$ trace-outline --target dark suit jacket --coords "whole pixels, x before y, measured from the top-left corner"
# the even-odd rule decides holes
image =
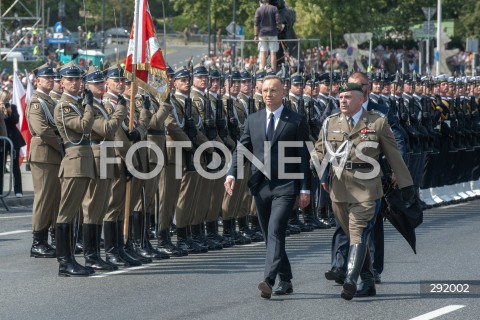
[[[301,147],[289,147],[285,148],[285,157],[297,157],[298,163],[286,163],[283,172],[288,173],[303,173],[303,179],[281,179],[278,177],[279,167],[279,141],[309,141],[309,131],[306,119],[305,117],[284,107],[274,134],[271,144],[270,154],[271,160],[271,173],[269,181],[270,186],[274,195],[278,196],[285,195],[295,195],[299,194],[300,190],[310,190],[309,154],[305,144]],[[264,143],[266,140],[266,110],[263,109],[248,116],[244,132],[239,142],[254,155],[259,160],[264,164]],[[252,164],[248,185],[253,196],[256,195],[262,182],[266,180],[265,175],[256,166]],[[237,153],[239,149],[238,146],[233,155],[232,164],[228,174],[237,177]]]

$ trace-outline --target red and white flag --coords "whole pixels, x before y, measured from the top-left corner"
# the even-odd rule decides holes
[[[12,102],[17,106],[17,110],[19,114],[19,122],[17,126],[22,135],[22,136],[27,144],[26,146],[21,148],[19,158],[20,165],[28,153],[28,148],[32,137],[28,127],[28,124],[26,118],[26,111],[25,113],[27,103],[26,101],[27,97],[27,93],[24,88],[22,83],[18,76],[17,72],[13,72],[13,81]]]
[[[127,77],[131,79],[133,70],[132,65],[136,65],[135,75],[138,86],[149,91],[152,95],[161,97],[168,89],[166,73],[166,65],[163,56],[156,34],[152,18],[147,0],[136,0],[135,7],[139,6],[138,13],[135,14],[131,32],[125,67]],[[135,27],[139,29],[135,36]]]

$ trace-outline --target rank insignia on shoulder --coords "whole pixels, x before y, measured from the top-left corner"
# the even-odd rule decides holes
[[[70,112],[70,108],[68,107],[63,107],[63,112],[65,113],[69,113]]]

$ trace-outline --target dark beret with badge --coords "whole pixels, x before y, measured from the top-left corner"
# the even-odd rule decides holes
[[[341,93],[351,91],[358,91],[363,93],[363,89],[361,84],[353,83],[345,83],[339,87],[339,93]]]

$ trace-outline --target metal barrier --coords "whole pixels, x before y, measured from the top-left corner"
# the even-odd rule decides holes
[[[13,180],[13,162],[15,158],[15,152],[14,147],[12,142],[9,138],[4,136],[0,136],[0,151],[1,177],[0,200],[3,205],[8,212],[10,210],[4,200],[4,198],[8,196],[11,193]],[[5,181],[6,162],[7,150],[7,144],[9,145],[10,153],[10,157],[11,159],[9,163],[8,178],[9,183],[7,192],[4,191]]]

